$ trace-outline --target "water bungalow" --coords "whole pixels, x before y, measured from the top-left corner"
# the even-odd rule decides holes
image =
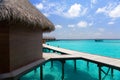
[[[43,43],[45,43],[49,41],[55,41],[57,39],[54,37],[43,37]]]
[[[89,63],[91,62],[97,64],[98,68],[99,77],[98,78],[99,80],[103,80],[102,74],[108,75],[108,72],[110,72],[112,77],[113,75],[114,77],[114,69],[120,71],[120,59],[116,59],[102,56],[84,53],[71,50],[64,49],[59,47],[54,47],[49,45],[43,44],[43,47],[42,44],[42,33],[45,32],[50,32],[54,30],[55,29],[53,24],[41,13],[33,6],[32,6],[28,0],[0,0],[0,80],[20,80],[20,77],[29,71],[35,69],[39,66],[40,68],[40,80],[43,80],[43,68],[42,64],[45,64],[45,62],[50,61],[51,61],[51,66],[53,66],[53,61],[57,60],[61,62],[62,68],[61,66],[62,73],[61,80],[64,80],[64,65],[67,59],[68,60],[73,60],[74,62],[74,67],[76,71],[76,60],[78,59],[86,61],[87,65],[88,69],[89,67]],[[50,52],[54,52],[51,54],[46,53],[48,54],[42,52],[42,48],[46,49]],[[102,69],[104,66],[109,68],[107,72],[106,72]],[[61,54],[56,54],[59,53]]]
[[[18,78],[16,77],[20,76],[20,74],[36,66],[45,61],[42,56],[42,33],[45,32],[50,32],[54,30],[55,29],[53,24],[40,12],[27,0],[0,0],[0,80],[18,80]]]

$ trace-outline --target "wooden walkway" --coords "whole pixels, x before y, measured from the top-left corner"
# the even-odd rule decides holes
[[[48,59],[53,60],[65,60],[76,59],[80,59],[82,58],[78,56],[68,55],[63,55],[54,53],[50,54],[52,53],[43,53],[43,58],[46,60],[50,60]]]
[[[102,80],[101,72],[102,72],[106,75],[109,73],[105,73],[102,69],[103,66],[107,67],[111,69],[111,75],[113,75],[113,69],[119,70],[120,72],[120,59],[117,59],[103,56],[90,54],[76,51],[65,49],[61,48],[48,45],[44,44],[43,43],[43,48],[53,52],[52,54],[46,53],[43,54],[44,58],[48,59],[59,60],[73,59],[74,60],[79,59],[87,61],[87,62],[89,66],[89,62],[90,62],[94,63],[98,65],[99,73],[99,80]],[[61,53],[62,54],[57,54],[57,53]],[[60,55],[63,54],[65,55]]]
[[[96,55],[85,53],[74,51],[61,48],[51,46],[44,44],[43,43],[43,47],[49,49],[54,51],[52,52],[58,52],[70,55],[70,57],[74,58],[78,58],[78,57],[85,60],[96,63],[100,63],[102,65],[114,67],[116,69],[120,70],[120,59],[118,59],[107,57]],[[64,56],[64,58],[68,57],[66,55],[62,55],[62,59]],[[51,58],[54,58],[52,55]],[[55,58],[57,58],[56,56]]]

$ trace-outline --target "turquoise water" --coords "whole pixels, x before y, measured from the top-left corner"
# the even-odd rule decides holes
[[[116,58],[120,58],[120,40],[103,40],[103,42],[96,42],[93,40],[73,40],[75,41],[71,40],[59,40],[61,41],[57,41],[49,42],[47,43],[53,46],[58,46],[64,48],[78,51],[82,52],[86,52],[87,53],[100,55],[105,56]]]
[[[105,40],[102,42],[96,42],[93,40],[62,40],[58,41],[48,42],[47,44],[54,46],[58,46],[64,48],[78,51],[83,52],[89,53],[92,54],[100,55],[116,58],[120,58],[120,40]],[[96,64],[92,63],[91,62],[89,68],[87,68],[87,64],[86,61],[81,60],[77,60],[77,69],[75,72],[74,67],[73,60],[68,60],[67,62],[66,60],[65,67],[65,76],[64,80],[98,80],[98,68]],[[58,61],[54,61],[54,66],[52,69],[50,65],[52,63],[48,62],[44,65],[43,66],[43,80],[61,80],[61,63]],[[40,80],[40,69],[39,66],[35,72],[34,70],[21,77],[21,79],[19,80]],[[102,80],[120,80],[120,71],[116,70],[114,70],[114,77],[112,78],[110,74],[110,72],[109,71],[109,75],[108,75]],[[103,67],[104,71],[108,72],[107,71],[108,69],[107,67]],[[102,77],[104,77],[104,75],[102,72]]]

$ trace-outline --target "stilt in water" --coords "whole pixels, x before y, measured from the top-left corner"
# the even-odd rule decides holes
[[[43,67],[44,66],[40,65],[40,80],[43,80]]]
[[[51,60],[51,68],[53,68],[53,60]]]
[[[35,74],[37,71],[36,67],[34,70]]]
[[[74,69],[76,72],[76,60],[74,60]]]
[[[98,64],[99,76],[99,80],[102,80],[101,70],[101,66]]]
[[[89,70],[89,61],[87,61],[87,70]]]
[[[111,69],[111,73],[112,79],[114,75],[114,71],[112,67]]]
[[[62,65],[62,80],[64,80],[64,68],[65,60],[63,60],[61,61]]]

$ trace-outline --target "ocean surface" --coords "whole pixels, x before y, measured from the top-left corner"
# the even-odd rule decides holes
[[[68,49],[78,51],[87,53],[92,54],[104,56],[115,58],[116,58],[120,59],[120,40],[105,40],[96,42],[95,40],[59,40],[55,41],[47,42],[47,44],[58,47],[59,45],[59,47]],[[91,62],[88,69],[87,65],[87,62],[82,60],[77,60],[77,69],[75,72],[74,67],[73,60],[67,60],[65,64],[65,76],[64,80],[98,80],[98,68],[96,64],[92,63]],[[54,65],[52,69],[51,67],[51,63],[49,62],[48,62],[44,65],[43,66],[43,80],[61,80],[61,63],[58,61],[54,61]],[[34,70],[33,70],[25,75],[21,77],[21,79],[19,80],[40,80],[40,68],[38,67],[36,71]],[[110,71],[109,73],[106,77],[104,73],[102,73],[102,78],[105,78],[102,80],[120,80],[120,71],[116,70],[114,70],[114,77],[111,77]],[[106,72],[108,71],[108,68],[106,67],[101,68]]]

